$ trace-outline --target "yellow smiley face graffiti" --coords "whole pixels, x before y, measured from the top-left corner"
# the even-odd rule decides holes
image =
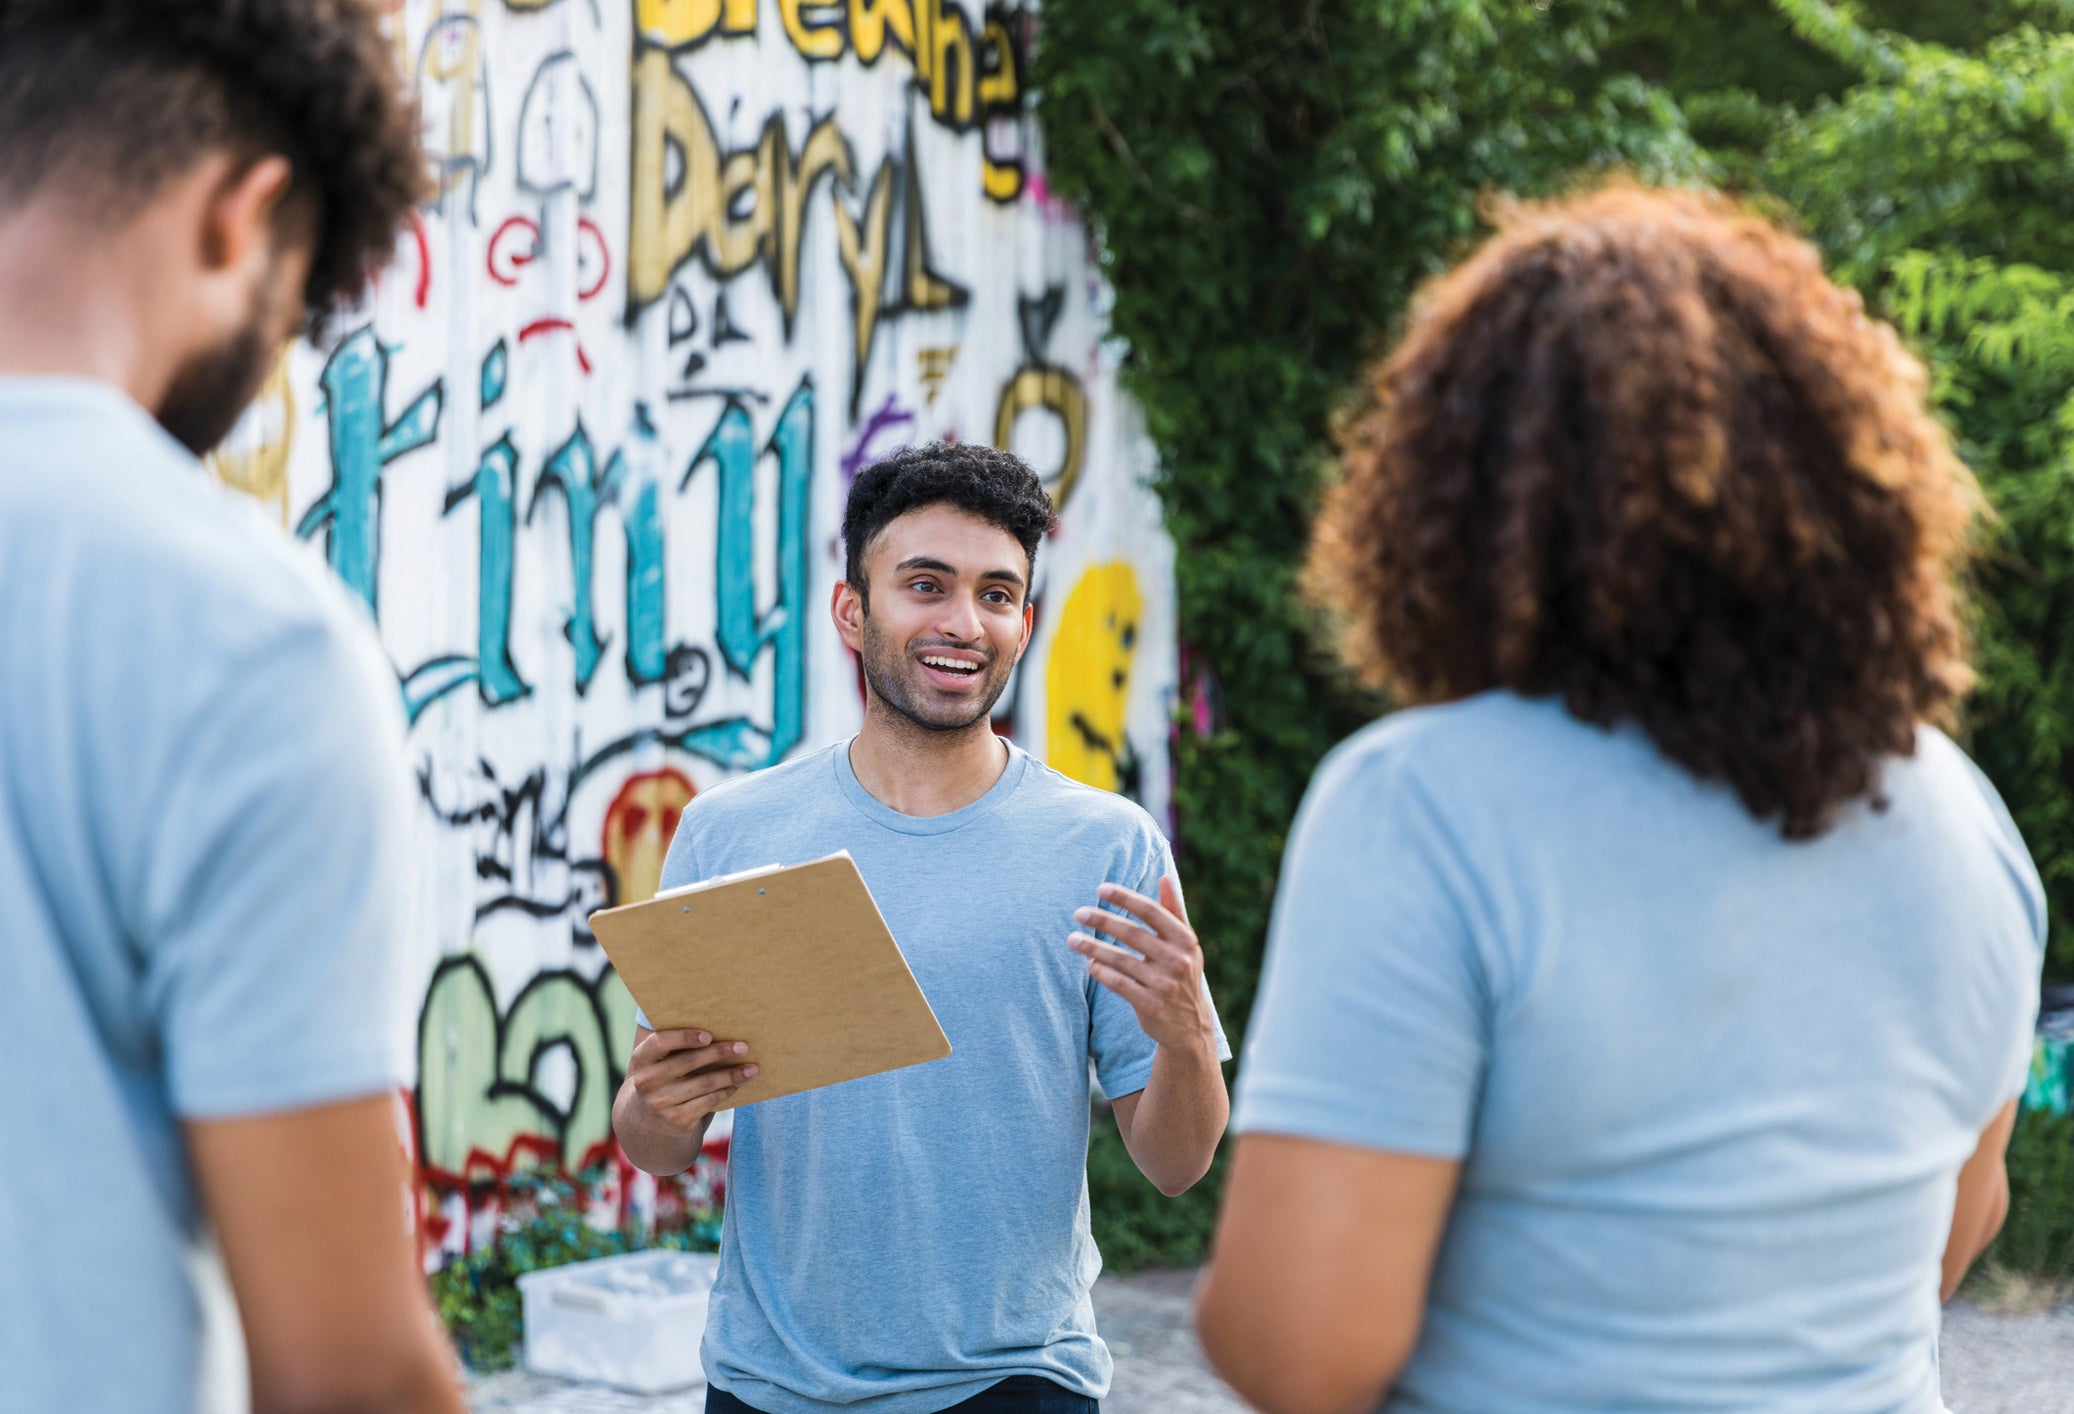
[[[1138,759],[1125,735],[1130,678],[1139,635],[1143,602],[1135,573],[1129,564],[1119,561],[1094,566],[1085,571],[1065,603],[1051,647],[1046,672],[1047,762],[1068,777],[1103,789],[1131,794],[1138,786]]]

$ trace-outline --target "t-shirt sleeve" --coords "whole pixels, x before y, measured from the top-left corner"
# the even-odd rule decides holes
[[[2022,951],[2024,976],[2017,1003],[2021,1020],[2014,1032],[2013,1048],[1995,1098],[1996,1109],[2014,1099],[2021,1099],[2030,1088],[2037,1045],[2035,1030],[2040,977],[2049,941],[2050,915],[2042,881],[2021,832],[2000,794],[1977,764],[1953,747],[1966,767],[1987,809],[1995,843],[2014,893],[2020,900],[2023,924],[2031,947]]]
[[[1400,748],[1337,757],[1319,774],[1299,815],[1285,858],[1259,995],[1239,1073],[1233,1130],[1265,1132],[1441,1158],[1462,1158],[1469,1149],[1489,1049],[1489,989],[1460,900],[1467,889],[1465,870],[1425,792],[1404,771]]]
[[[658,886],[659,893],[702,881],[704,877],[693,838],[696,827],[694,813],[699,808],[697,799],[680,816],[677,828],[666,854]],[[656,1029],[637,1003],[635,1015],[636,1024],[642,1029],[652,1031]],[[614,1045],[621,1044],[615,1037]],[[630,1037],[625,1044],[632,1045]]]
[[[1103,1094],[1113,1099],[1137,1093],[1149,1083],[1157,1045],[1143,1029],[1132,1006],[1119,995],[1090,978],[1090,1053]],[[1156,899],[1161,877],[1178,877],[1168,845],[1148,823],[1147,830],[1153,837],[1153,847],[1148,851],[1149,865],[1138,878],[1118,881],[1137,892]],[[1211,1010],[1220,1060],[1229,1060],[1232,1054],[1212,999]],[[1204,984],[1205,997],[1209,997],[1207,979]]]
[[[372,631],[346,620],[312,615],[267,635],[227,671],[199,719],[177,738],[162,789],[138,802],[152,812],[136,928],[144,958],[145,995],[159,1026],[172,1107],[185,1117],[210,1118],[292,1109],[380,1093],[409,1082],[411,1060],[408,1018],[408,805],[399,698]]]

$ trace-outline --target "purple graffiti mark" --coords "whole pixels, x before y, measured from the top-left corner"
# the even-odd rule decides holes
[[[1024,197],[1038,207],[1048,222],[1062,224],[1079,220],[1076,207],[1049,185],[1046,174],[1039,172],[1026,177],[1023,191]]]
[[[876,459],[875,441],[879,434],[901,426],[912,426],[917,422],[914,412],[899,405],[895,394],[889,393],[884,403],[868,417],[855,445],[840,460],[840,469],[845,487],[851,484],[862,469]],[[900,448],[888,448],[888,453]]]

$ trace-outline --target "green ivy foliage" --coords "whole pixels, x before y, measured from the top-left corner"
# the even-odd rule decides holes
[[[1933,370],[1935,397],[1993,506],[1976,587],[1982,682],[1968,712],[1968,746],[2012,809],[2046,883],[2052,927],[2048,974],[2074,977],[2074,623],[2064,611],[2074,581],[2074,264],[2074,6],[2043,0],[2000,6],[2001,26],[1967,50],[1867,28],[1819,0],[1775,0],[1793,35],[1857,75],[1855,83],[1803,110],[1777,105],[1736,164],[1736,172],[1793,214],[1843,278],[1914,340]]]
[[[1209,980],[1236,1043],[1249,1010],[1285,835],[1311,771],[1326,750],[1380,708],[1339,676],[1292,589],[1328,458],[1331,415],[1397,323],[1415,286],[1462,251],[1478,230],[1477,201],[1484,191],[1542,192],[1575,170],[1617,165],[1662,177],[1694,171],[1698,157],[1666,95],[1595,62],[1616,10],[1605,0],[1328,0],[1269,6],[1232,0],[1046,0],[1035,68],[1051,184],[1093,220],[1116,298],[1112,325],[1132,349],[1127,376],[1162,455],[1164,510],[1176,544],[1180,626],[1199,691],[1215,702],[1211,734],[1182,734],[1176,797],[1182,872],[1204,937]],[[1159,1218],[1106,1225],[1110,1259],[1186,1260],[1200,1252],[1218,1191],[1212,1181],[1169,1208],[1099,1141],[1091,1173],[1097,1214],[1158,1210]]]
[[[1091,218],[1116,297],[1112,324],[1132,350],[1126,375],[1160,451],[1191,683],[1216,725],[1208,737],[1182,733],[1176,799],[1183,868],[1219,1002],[1236,1038],[1248,1013],[1285,833],[1312,768],[1331,744],[1381,707],[1341,679],[1293,590],[1309,517],[1329,464],[1330,424],[1368,361],[1387,346],[1417,285],[1472,243],[1484,192],[1542,192],[1611,165],[1654,179],[1701,176],[1740,189],[1802,225],[1844,277],[1923,346],[1939,401],[1996,510],[1979,582],[1983,680],[1967,743],[2009,802],[2047,882],[2053,921],[2052,972],[2074,977],[2074,620],[2074,411],[2066,293],[2074,262],[2074,0],[1864,0],[1304,0],[1277,7],[1223,0],[1047,0],[1034,72],[1052,185]],[[1100,1237],[1117,1265],[1199,1255],[1217,1185],[1163,1208],[1104,1129],[1089,1165]]]
[[[2008,1216],[2000,1233],[1983,1258],[1983,1264],[2057,1281],[2074,1276],[2074,1147],[2074,1117],[2029,1111],[2021,1115],[2009,1150],[2008,1167],[2011,1199]]]
[[[650,1232],[632,1224],[599,1229],[584,1214],[582,1193],[596,1189],[605,1175],[594,1171],[571,1178],[545,1173],[523,1173],[510,1180],[505,1211],[492,1242],[443,1266],[430,1280],[434,1306],[465,1364],[476,1373],[489,1373],[509,1368],[517,1362],[523,1346],[523,1302],[517,1277],[529,1272],[651,1248],[709,1252],[717,1250],[720,1221],[718,1212],[681,1213],[676,1221]]]

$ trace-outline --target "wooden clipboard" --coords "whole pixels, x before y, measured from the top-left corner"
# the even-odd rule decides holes
[[[649,1021],[657,1030],[696,1027],[721,1040],[743,1040],[760,1072],[720,1108],[732,1108],[946,1057],[952,1049],[849,854],[842,852],[811,863],[747,871],[674,890],[643,903],[600,911],[589,918],[593,932]]]

